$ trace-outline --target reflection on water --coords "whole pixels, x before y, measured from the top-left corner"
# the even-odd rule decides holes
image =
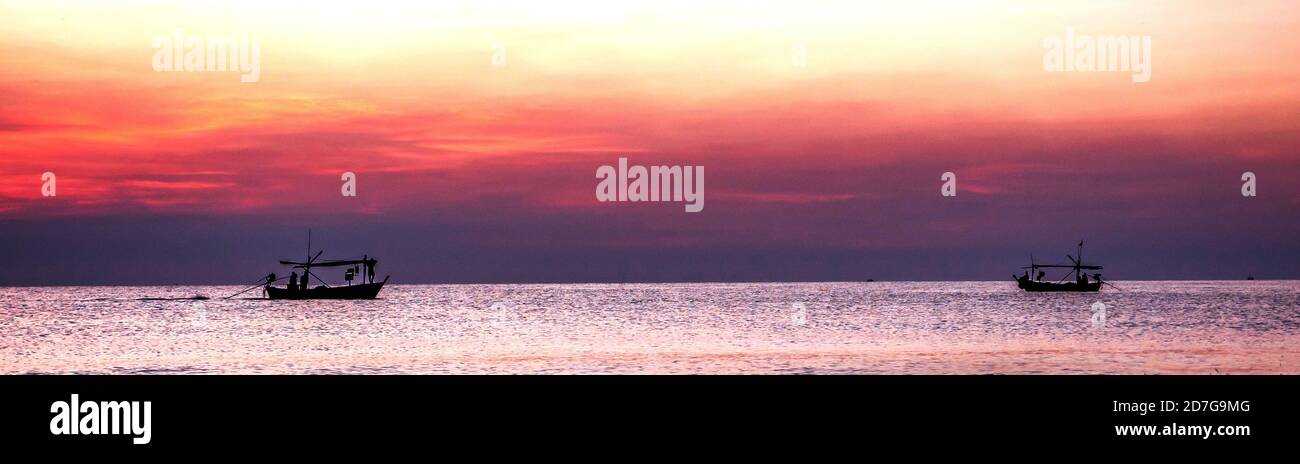
[[[1028,294],[1017,291],[1012,282],[496,285],[388,286],[377,301],[275,301],[223,298],[241,287],[86,287],[0,288],[0,373],[654,373],[1191,373],[1195,374],[1300,373],[1300,281],[1255,281],[1251,282],[1126,282],[1123,290],[1091,294]],[[1095,303],[1105,304],[1104,326],[1097,322]],[[183,299],[205,294],[210,300]]]

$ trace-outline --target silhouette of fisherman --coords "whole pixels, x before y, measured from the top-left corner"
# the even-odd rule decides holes
[[[1037,277],[1036,281],[1042,281],[1045,276],[1045,272],[1043,271],[1039,271]]]
[[[365,264],[368,281],[369,283],[373,283],[375,275],[374,269],[377,262],[377,260],[368,258],[368,255],[363,257],[363,260]]]
[[[298,281],[298,276],[296,272],[292,272],[290,278],[288,286],[288,290],[299,290]]]

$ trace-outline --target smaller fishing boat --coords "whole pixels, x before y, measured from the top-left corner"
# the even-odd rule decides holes
[[[1095,273],[1091,277],[1084,271],[1091,270],[1101,270],[1103,266],[1082,264],[1082,254],[1083,240],[1078,243],[1078,259],[1070,255],[1066,255],[1072,264],[1039,264],[1035,263],[1031,254],[1031,265],[1020,268],[1026,270],[1022,276],[1012,276],[1017,282],[1018,288],[1030,292],[1098,292],[1104,284],[1109,284],[1103,281],[1100,273]],[[1071,270],[1058,281],[1044,280],[1047,273],[1039,269],[1066,268]]]
[[[287,286],[276,286],[275,282],[286,279],[272,274],[265,277],[264,291],[267,298],[274,300],[329,299],[375,299],[390,277],[386,275],[383,280],[376,282],[375,277],[376,258],[365,255],[360,259],[319,260],[323,250],[319,251],[314,255],[311,254],[311,235],[309,230],[308,238],[307,259],[303,261],[280,260],[280,264],[302,272],[300,280],[296,270],[289,276]],[[347,285],[331,285],[312,272],[312,268],[344,268],[344,279]],[[313,286],[310,279],[315,279],[318,283]],[[360,283],[353,282],[359,279]]]

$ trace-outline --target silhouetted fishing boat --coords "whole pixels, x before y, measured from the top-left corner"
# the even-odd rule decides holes
[[[1087,265],[1082,263],[1082,254],[1083,240],[1078,243],[1078,259],[1067,254],[1072,264],[1035,264],[1031,253],[1031,266],[1021,267],[1027,271],[1021,276],[1013,275],[1013,279],[1017,281],[1019,289],[1032,292],[1095,292],[1100,290],[1103,284],[1108,284],[1101,279],[1101,273],[1095,273],[1091,280],[1085,270],[1100,270],[1104,267],[1097,265]],[[1046,273],[1039,270],[1044,268],[1065,268],[1072,269],[1061,280],[1054,282],[1043,280]],[[1067,282],[1071,276],[1075,276],[1073,280]]]
[[[381,281],[341,286],[320,285],[304,290],[269,285],[265,288],[267,297],[271,299],[374,299],[387,281],[388,277]]]
[[[360,259],[318,260],[323,251],[319,251],[313,256],[310,251],[311,241],[309,230],[307,259],[301,262],[282,260],[279,264],[302,270],[303,274],[300,282],[296,271],[287,277],[278,277],[273,273],[265,277],[264,282],[244,291],[263,285],[265,296],[270,299],[374,299],[389,279],[387,275],[382,281],[376,282],[374,270],[378,260],[367,255]],[[331,286],[312,272],[312,268],[340,268],[344,268],[344,279],[348,284]],[[284,287],[276,287],[275,283],[286,278],[290,280]],[[309,281],[314,277],[319,284],[313,287]],[[361,283],[354,285],[353,280],[360,278]]]

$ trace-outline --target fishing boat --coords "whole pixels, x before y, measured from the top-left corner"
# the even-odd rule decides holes
[[[280,263],[304,270],[303,279],[316,278],[320,283],[313,287],[309,284],[301,284],[297,289],[290,286],[279,287],[269,283],[265,288],[267,299],[374,299],[389,279],[388,275],[381,281],[375,282],[373,273],[365,272],[370,276],[358,275],[358,269],[362,268],[373,269],[377,259],[367,257],[359,260],[333,260],[301,263],[282,261]],[[344,267],[349,267],[345,272],[346,285],[330,286],[309,270],[313,267]],[[361,283],[353,284],[352,279],[361,276]]]
[[[267,276],[264,289],[266,297],[273,300],[287,299],[291,300],[306,299],[375,299],[390,277],[386,275],[383,280],[376,282],[374,270],[378,260],[367,255],[360,259],[319,260],[322,250],[312,256],[309,231],[307,260],[303,261],[280,260],[279,264],[302,270],[302,281],[297,283],[293,278],[285,287],[276,286],[275,282],[285,278],[278,278],[273,274]],[[344,268],[344,278],[346,285],[330,285],[313,273],[312,268]],[[310,282],[313,277],[319,283],[313,287]],[[352,283],[359,278],[360,283]]]
[[[1103,284],[1109,284],[1103,281],[1100,273],[1093,274],[1091,280],[1085,270],[1100,270],[1104,267],[1097,265],[1090,265],[1082,263],[1082,256],[1083,240],[1078,243],[1078,259],[1068,254],[1066,255],[1072,264],[1036,264],[1031,253],[1031,265],[1020,268],[1026,270],[1022,276],[1012,276],[1017,283],[1019,288],[1029,292],[1099,292]],[[1065,268],[1071,270],[1058,281],[1043,280],[1047,273],[1039,270],[1055,268]]]

